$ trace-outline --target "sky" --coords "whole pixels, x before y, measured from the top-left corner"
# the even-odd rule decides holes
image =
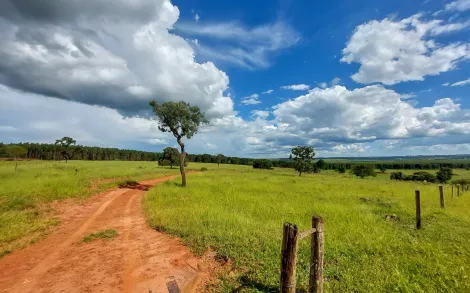
[[[393,1],[347,0],[318,1],[304,0],[215,1],[203,0],[0,0],[0,141],[5,143],[30,142],[51,143],[64,136],[74,137],[78,144],[155,151],[178,144],[170,134],[161,132],[148,104],[151,99],[162,102],[183,100],[200,107],[210,122],[186,143],[188,153],[222,153],[229,156],[279,158],[288,157],[292,148],[298,145],[311,145],[321,157],[470,154],[470,0],[397,0]]]

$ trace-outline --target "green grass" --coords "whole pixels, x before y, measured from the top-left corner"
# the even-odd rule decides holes
[[[49,227],[58,223],[58,219],[51,217],[51,211],[48,204],[53,201],[69,198],[75,198],[82,200],[105,189],[115,186],[124,180],[141,180],[173,174],[180,172],[177,168],[171,169],[157,166],[157,162],[94,161],[71,161],[67,162],[45,161],[24,161],[18,162],[18,168],[15,173],[15,162],[9,161],[0,161],[0,250],[13,250],[26,245],[37,238],[43,237],[47,232]]]
[[[340,175],[331,171],[299,177],[291,170],[255,171],[251,167],[221,165],[220,170],[209,166],[210,172],[189,175],[187,188],[181,188],[174,182],[167,182],[147,194],[143,205],[150,224],[158,229],[179,237],[198,254],[210,248],[216,248],[219,257],[233,259],[236,273],[226,275],[215,291],[230,292],[237,288],[241,292],[277,292],[279,284],[280,251],[283,221],[297,224],[301,231],[310,229],[312,215],[323,216],[325,224],[325,292],[470,292],[470,192],[452,201],[450,195],[450,186],[445,187],[447,205],[445,211],[439,208],[438,185],[413,182],[395,182],[388,179],[389,174],[380,174],[374,178],[358,179],[348,174]],[[297,268],[298,288],[307,289],[309,262],[309,240],[301,240]],[[414,189],[421,189],[423,230],[415,231]],[[460,176],[454,178],[470,178],[470,172],[463,170],[453,170]],[[400,221],[386,221],[385,216],[395,214],[400,217]]]
[[[83,238],[82,242],[88,243],[97,239],[111,239],[117,237],[119,234],[116,230],[112,229],[106,229],[108,230],[99,231],[101,232],[92,233],[88,235]]]

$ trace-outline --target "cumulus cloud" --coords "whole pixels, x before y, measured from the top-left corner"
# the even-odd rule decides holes
[[[251,69],[262,68],[268,68],[271,64],[270,55],[276,52],[296,45],[300,40],[300,35],[293,27],[286,23],[279,21],[250,28],[236,22],[208,23],[196,23],[192,22],[176,24],[177,31],[189,36],[198,38],[199,44],[196,49],[200,57],[211,60],[228,62],[243,67]],[[217,46],[210,44],[217,40]]]
[[[470,45],[465,43],[452,43],[445,45],[438,44],[431,36],[460,30],[470,25],[470,22],[445,24],[439,20],[423,21],[422,15],[418,14],[402,20],[395,20],[386,18],[380,21],[375,20],[358,26],[343,51],[342,63],[360,63],[359,71],[351,76],[354,81],[365,84],[379,82],[390,85],[405,81],[422,80],[428,75],[435,75],[455,69],[456,65],[461,61],[470,58]]]
[[[300,91],[309,90],[310,88],[310,86],[305,84],[297,84],[295,85],[291,85],[281,86],[281,89],[289,90]]]
[[[445,10],[452,11],[463,11],[470,10],[470,0],[459,0],[452,2],[445,5]]]
[[[457,82],[452,84],[451,86],[453,87],[458,86],[462,86],[470,84],[470,77],[469,79]]]
[[[254,111],[251,111],[252,115],[251,117],[253,118],[257,118],[258,117],[262,119],[264,119],[268,118],[270,114],[269,111],[256,110],[252,110]]]
[[[263,94],[270,94],[275,90],[270,89],[268,90],[261,93]]]
[[[160,101],[176,101],[182,99],[200,106],[209,117],[217,117],[233,113],[233,101],[224,95],[229,83],[228,76],[211,62],[197,63],[194,58],[195,52],[185,39],[172,33],[173,28],[179,17],[179,9],[168,0],[112,1],[108,0],[62,1],[45,1],[5,0],[0,3],[0,37],[2,41],[0,48],[0,83],[20,90],[88,104],[105,106],[117,109],[130,116],[148,109],[147,101],[153,97]]]
[[[252,105],[259,104],[262,102],[259,99],[259,95],[257,94],[252,94],[252,95],[242,98],[241,104],[242,103],[244,105]]]

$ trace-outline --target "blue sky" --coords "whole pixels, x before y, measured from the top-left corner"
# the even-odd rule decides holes
[[[49,142],[65,135],[74,137],[82,144],[158,151],[175,143],[170,135],[159,133],[146,102],[153,97],[162,102],[183,99],[202,108],[212,122],[187,144],[191,153],[216,153],[252,157],[286,157],[294,145],[307,144],[314,146],[319,156],[374,156],[470,153],[470,29],[470,0],[379,1],[201,1],[135,0],[132,5],[125,1],[91,0],[85,5],[79,1],[40,1],[35,4],[10,0],[0,4],[0,37],[4,40],[0,48],[0,141],[9,142],[28,141]]]

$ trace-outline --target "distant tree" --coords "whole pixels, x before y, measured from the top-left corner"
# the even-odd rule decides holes
[[[224,158],[224,155],[222,154],[218,154],[217,157],[217,162],[219,168],[220,166],[220,164]]]
[[[15,160],[18,158],[25,156],[27,153],[27,149],[19,145],[9,145],[5,147],[5,151],[8,157],[12,158]]]
[[[445,183],[451,180],[453,175],[452,169],[448,167],[441,167],[439,171],[436,174],[437,180],[441,183]]]
[[[253,160],[253,168],[258,169],[273,169],[272,166],[272,162],[271,160],[263,159]]]
[[[169,165],[172,169],[173,167],[173,165],[177,164],[179,160],[180,156],[178,149],[170,147],[168,147],[163,150],[162,158],[162,162],[161,164],[159,160],[159,165],[162,166],[167,166]]]
[[[6,147],[3,143],[0,143],[0,157],[5,157],[7,156]]]
[[[292,160],[292,154],[289,155],[289,160]]]
[[[60,152],[67,162],[68,160],[72,155],[73,149],[69,146],[77,144],[75,143],[77,142],[73,139],[69,137],[64,137],[61,139],[57,139],[55,143],[56,146],[57,144],[60,148]]]
[[[342,174],[346,173],[346,167],[344,165],[340,165],[337,170],[338,173]]]
[[[320,170],[325,170],[327,166],[326,162],[322,159],[321,159],[317,161],[315,165],[316,165],[316,167]]]
[[[379,168],[380,171],[384,174],[386,171],[386,167],[384,165],[380,165]]]
[[[314,148],[310,146],[298,146],[292,149],[292,154],[294,157],[295,165],[294,163],[295,169],[298,172],[300,177],[303,172],[308,172],[312,169],[312,165],[311,161],[312,161],[315,155]]]
[[[168,102],[160,104],[155,100],[151,100],[149,104],[159,120],[159,130],[163,132],[168,132],[172,133],[180,147],[181,151],[179,161],[180,167],[180,171],[182,178],[182,187],[186,186],[186,176],[184,168],[186,155],[185,148],[182,138],[186,138],[189,139],[196,134],[200,125],[208,123],[208,122],[201,111],[199,107],[190,105],[190,104],[182,101],[178,102]]]
[[[360,164],[361,165],[356,165],[352,168],[351,173],[359,177],[364,178],[368,176],[374,176],[375,178],[376,174],[374,168],[372,165],[368,165]]]

